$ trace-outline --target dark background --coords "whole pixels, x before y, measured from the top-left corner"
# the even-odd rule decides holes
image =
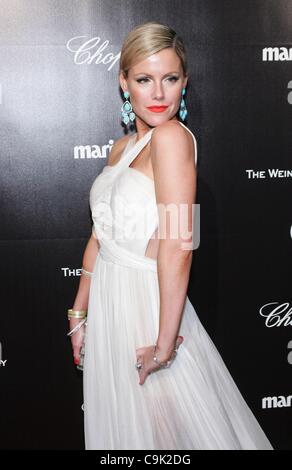
[[[120,113],[122,103],[118,80],[118,62],[99,63],[93,58],[78,64],[67,42],[78,36],[84,36],[79,45],[94,37],[101,37],[98,45],[90,51],[92,55],[104,41],[109,42],[101,53],[101,60],[108,54],[117,57],[127,33],[138,24],[153,20],[168,24],[182,36],[187,49],[190,75],[185,99],[188,111],[187,125],[196,136],[198,145],[198,186],[197,199],[201,212],[200,245],[194,255],[188,294],[202,322],[214,341],[239,388],[275,448],[291,450],[291,406],[262,409],[262,399],[267,396],[288,397],[291,393],[291,365],[288,360],[288,342],[292,339],[291,325],[268,328],[258,310],[270,301],[291,306],[291,178],[248,178],[247,170],[266,171],[270,168],[291,170],[292,74],[290,61],[262,61],[262,52],[265,47],[292,47],[292,0],[161,0],[142,2],[135,0],[114,1],[90,0],[2,0],[0,22],[0,115],[1,161],[0,254],[1,295],[0,338],[5,366],[0,367],[1,418],[0,445],[2,449],[83,449],[82,374],[74,369],[68,332],[67,309],[72,307],[77,290],[83,252],[91,231],[89,193],[92,183],[106,162],[108,151],[105,146],[102,158],[74,158],[74,150],[80,145],[100,148],[123,136]]]

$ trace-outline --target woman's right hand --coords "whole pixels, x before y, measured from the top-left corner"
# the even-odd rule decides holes
[[[85,329],[84,325],[82,325],[79,330],[74,333],[71,337],[71,342],[74,361],[74,365],[78,365],[80,360],[80,352],[83,341],[83,336],[85,332],[84,329]],[[70,326],[70,331],[76,326],[80,323],[81,319],[72,318],[69,320]]]

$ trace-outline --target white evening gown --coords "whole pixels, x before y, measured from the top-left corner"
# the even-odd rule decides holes
[[[114,166],[105,166],[92,185],[90,192],[90,203],[95,233],[101,246],[96,260],[90,286],[87,333],[83,373],[85,444],[86,449],[119,450],[193,450],[273,449],[265,434],[238,389],[215,346],[201,323],[191,302],[186,296],[180,332],[184,339],[170,368],[159,370],[149,375],[143,385],[139,385],[138,373],[135,367],[137,348],[154,344],[157,337],[159,322],[159,289],[156,260],[145,256],[148,241],[158,226],[158,217],[153,180],[129,166],[151,138],[153,128],[135,143],[136,135],[130,138],[119,162]],[[131,234],[144,223],[143,236],[131,238]],[[195,136],[184,124],[180,123],[192,134],[197,156],[197,146]],[[136,210],[128,210],[133,203]]]

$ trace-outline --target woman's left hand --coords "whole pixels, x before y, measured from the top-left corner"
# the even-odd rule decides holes
[[[139,376],[140,381],[139,382],[140,385],[143,385],[148,375],[162,367],[153,360],[154,345],[150,345],[152,346],[143,347],[136,350],[137,362],[138,360],[142,365],[141,369],[137,369]],[[176,343],[176,350],[183,341],[183,337],[178,335]]]

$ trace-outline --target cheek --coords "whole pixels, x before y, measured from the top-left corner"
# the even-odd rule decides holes
[[[180,102],[182,95],[183,94],[179,93],[176,89],[176,91],[173,95],[173,102],[175,103]]]
[[[132,101],[134,101],[135,102],[137,106],[141,106],[148,105],[149,101],[150,98],[151,100],[151,93],[149,89],[147,90],[146,88],[142,88],[139,90],[135,90],[135,91],[132,95]]]

